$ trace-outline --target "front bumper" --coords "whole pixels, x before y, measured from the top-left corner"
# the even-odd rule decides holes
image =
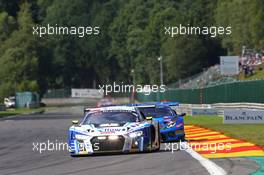
[[[160,131],[161,135],[161,142],[179,141],[184,139],[185,137],[185,135],[184,128],[182,128],[176,129],[174,126],[173,128],[163,129]]]
[[[109,152],[113,153],[120,152],[118,153],[140,152],[144,151],[150,148],[149,142],[148,139],[144,138],[143,136],[141,137],[132,138],[127,136],[122,135],[118,135],[118,138],[113,140],[109,139],[109,137],[107,136],[98,136],[92,137],[88,139],[82,140],[77,140],[75,139],[70,141],[69,146],[69,150],[72,156],[73,155],[88,155],[100,153],[109,153]],[[103,138],[101,137],[105,137],[105,139],[100,139],[98,138]]]

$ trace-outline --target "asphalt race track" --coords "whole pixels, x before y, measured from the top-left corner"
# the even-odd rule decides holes
[[[184,151],[178,151],[173,153],[169,152],[162,152],[137,154],[117,155],[113,155],[91,156],[75,158],[70,157],[67,150],[47,151],[37,151],[37,148],[34,149],[33,143],[47,143],[49,141],[56,143],[67,141],[67,130],[71,123],[71,119],[81,119],[81,116],[70,115],[64,114],[50,113],[41,115],[19,116],[5,119],[1,119],[0,124],[1,141],[0,148],[0,175],[18,174],[22,175],[37,174],[49,175],[78,174],[93,175],[114,174],[173,174],[208,174],[207,170],[201,166],[199,162],[193,159],[189,154]]]
[[[37,143],[47,143],[49,141],[54,143],[67,142],[67,131],[73,119],[81,119],[82,115],[75,115],[71,114],[54,112],[55,113],[49,113],[34,115],[19,116],[4,118],[0,119],[0,175],[9,175],[13,174],[26,175],[34,174],[41,175],[65,175],[69,174],[92,175],[102,175],[106,174],[110,175],[125,174],[143,174],[141,175],[157,174],[172,175],[170,174],[191,175],[206,175],[210,173],[196,160],[190,156],[187,152],[178,150],[173,153],[162,150],[159,152],[152,153],[130,154],[104,155],[96,156],[91,156],[71,158],[67,150],[45,150],[40,153],[39,144],[37,149]]]

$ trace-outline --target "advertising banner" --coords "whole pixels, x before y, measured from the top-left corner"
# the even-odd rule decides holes
[[[71,89],[71,97],[78,98],[103,98],[103,94],[99,92],[99,89]]]
[[[222,121],[226,124],[264,124],[264,110],[260,110],[242,109],[226,109],[228,110],[224,110],[224,121]]]
[[[220,59],[220,69],[221,75],[235,75],[239,74],[239,57],[237,56],[221,56]]]
[[[191,113],[191,115],[217,115],[218,113],[218,111],[216,109],[212,108],[192,108]]]

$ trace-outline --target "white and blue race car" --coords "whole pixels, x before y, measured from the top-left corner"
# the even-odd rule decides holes
[[[156,151],[160,149],[160,138],[159,123],[149,118],[144,117],[142,113],[135,107],[121,106],[110,106],[112,107],[93,108],[86,111],[85,116],[82,122],[73,121],[73,125],[69,129],[69,136],[68,140],[69,144],[69,149],[71,156],[88,155],[96,153],[119,152],[127,153],[131,152],[135,152]]]

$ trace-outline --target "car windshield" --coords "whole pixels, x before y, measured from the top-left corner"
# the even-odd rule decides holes
[[[131,112],[132,111],[127,112],[121,111],[97,111],[99,112],[88,113],[83,123],[84,125],[95,124],[93,125],[109,124],[113,123],[118,124],[124,124],[128,122],[138,122],[139,120],[137,113]]]
[[[146,116],[151,116],[155,118],[157,117],[166,116],[171,116],[171,113],[169,109],[167,108],[163,108],[147,107],[143,107],[141,108],[140,106],[139,110]]]

